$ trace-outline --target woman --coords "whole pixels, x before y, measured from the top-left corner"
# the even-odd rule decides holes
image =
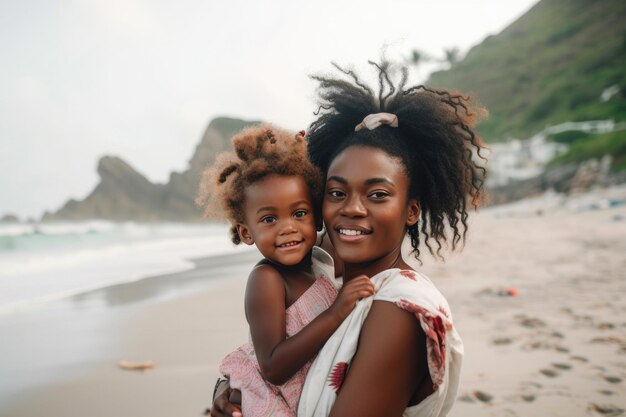
[[[343,277],[344,283],[360,275],[370,276],[377,290],[376,296],[363,300],[323,348],[308,374],[298,410],[298,416],[445,416],[455,400],[463,350],[446,301],[429,280],[406,264],[401,255],[402,242],[407,235],[418,260],[422,241],[434,256],[441,258],[441,251],[446,243],[454,250],[465,241],[469,205],[478,207],[483,194],[484,170],[472,158],[484,148],[472,128],[476,121],[475,113],[470,110],[467,97],[421,86],[406,88],[407,70],[402,70],[399,85],[392,84],[389,64],[375,65],[379,73],[379,90],[377,95],[351,71],[341,70],[349,80],[318,76],[321,114],[311,127],[308,139],[310,160],[325,174],[326,188],[323,204],[323,219],[336,255],[344,264]],[[215,415],[228,405],[218,394]]]

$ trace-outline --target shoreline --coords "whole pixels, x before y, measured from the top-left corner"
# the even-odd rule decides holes
[[[189,268],[131,279],[95,284],[89,287],[74,289],[6,304],[0,306],[0,320],[10,315],[23,313],[35,309],[45,309],[53,304],[71,302],[76,303],[92,301],[99,299],[115,299],[121,304],[143,301],[148,301],[154,298],[168,298],[168,292],[174,288],[187,287],[185,291],[193,292],[207,284],[207,279],[213,279],[213,284],[220,279],[215,271],[211,271],[216,267],[227,268],[235,260],[242,260],[246,262],[260,258],[255,248],[245,248],[236,251],[185,259],[191,264]],[[211,276],[199,276],[199,271],[208,272]],[[170,295],[175,297],[176,293]]]
[[[89,408],[98,404],[103,406],[102,415],[111,415],[110,400],[100,403],[94,396],[104,390],[125,387],[113,403],[120,403],[119,415],[143,415],[149,412],[122,406],[132,391],[152,393],[162,384],[168,386],[169,373],[196,374],[198,390],[217,377],[217,371],[207,364],[217,363],[231,346],[215,352],[216,343],[202,334],[208,332],[207,320],[186,320],[186,314],[208,317],[223,316],[244,324],[243,329],[236,329],[234,338],[242,342],[246,339],[243,297],[247,275],[260,256],[255,249],[240,252],[191,259],[193,268],[175,273],[159,275],[88,291],[0,316],[0,332],[8,336],[0,346],[0,415],[32,415],[39,412],[38,405],[45,404],[47,414],[68,415],[100,415]],[[156,369],[143,373],[124,371],[117,367],[120,360],[140,361],[155,360]],[[179,340],[181,347],[163,349]],[[70,408],[73,397],[83,398]],[[194,345],[201,346],[207,353],[200,352]],[[214,297],[215,293],[226,293],[224,297]],[[209,391],[205,398],[212,392],[212,386],[204,389]],[[197,394],[192,397],[197,400],[204,397]],[[179,352],[171,358],[170,350]],[[221,328],[218,335],[229,331]],[[191,348],[184,347],[186,338]],[[148,380],[146,387],[140,379]]]

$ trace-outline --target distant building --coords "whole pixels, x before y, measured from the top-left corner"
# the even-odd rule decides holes
[[[567,122],[547,127],[542,131],[530,138],[523,140],[512,138],[505,142],[501,143],[490,144],[491,151],[489,155],[489,161],[486,166],[489,173],[487,179],[487,186],[498,186],[505,185],[512,181],[530,178],[539,175],[553,158],[567,151],[568,145],[547,140],[548,136],[567,131],[580,131],[593,134],[609,133],[618,130],[626,129],[626,123],[616,123],[612,120],[594,120],[596,121]]]

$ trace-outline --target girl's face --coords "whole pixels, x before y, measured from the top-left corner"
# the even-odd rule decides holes
[[[415,224],[419,217],[419,207],[417,201],[408,199],[409,178],[400,159],[391,156],[381,149],[361,146],[351,146],[338,155],[329,166],[323,206],[323,218],[331,240],[338,256],[346,265],[369,265],[372,275],[392,266],[393,262],[400,258],[400,250],[407,226]]]
[[[281,176],[273,175],[252,184],[245,189],[245,223],[236,225],[242,241],[249,245],[255,244],[264,257],[272,260],[283,265],[297,265],[308,255],[316,240],[316,229],[311,198],[308,186],[300,176]]]

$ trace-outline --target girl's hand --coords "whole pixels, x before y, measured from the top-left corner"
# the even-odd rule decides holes
[[[230,398],[240,398],[240,392],[237,390],[231,390],[228,380],[220,383],[216,390],[210,414],[211,417],[242,417],[240,406],[240,402],[236,404],[230,402]]]
[[[358,300],[373,295],[375,291],[374,286],[368,276],[362,275],[351,280],[342,287],[335,301],[329,309],[343,321],[352,311],[355,307]]]

